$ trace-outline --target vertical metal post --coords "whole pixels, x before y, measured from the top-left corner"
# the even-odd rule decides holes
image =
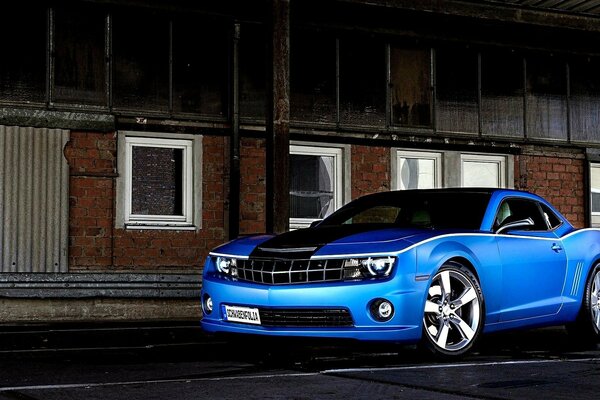
[[[106,78],[105,83],[106,105],[112,111],[112,14],[107,12],[105,19],[105,47],[104,51],[105,59],[105,72]]]
[[[340,129],[339,128],[341,123],[341,113],[340,90],[340,39],[336,37],[336,90],[336,128]]]
[[[393,112],[392,107],[392,91],[391,66],[391,45],[388,43],[386,43],[385,48],[385,58],[386,90],[386,102],[385,113],[386,129],[389,130],[392,125]]]
[[[266,153],[267,157],[266,180],[266,222],[267,232],[280,233],[288,230],[289,224],[289,162],[290,76],[289,72],[290,54],[290,0],[271,0],[272,21],[271,28],[272,39],[267,64],[271,66],[267,88],[268,107],[267,114],[267,134]]]
[[[525,139],[527,139],[529,134],[528,129],[528,108],[527,104],[528,98],[527,68],[527,59],[524,55],[522,60],[523,66],[523,134]]]
[[[240,128],[239,96],[240,96],[239,83],[239,53],[240,27],[240,23],[235,23],[233,29],[233,37],[231,71],[231,100],[232,130],[230,140],[230,183],[229,198],[230,202],[229,209],[229,239],[233,239],[239,236],[240,204],[240,136],[239,132]]]
[[[567,139],[570,144],[572,140],[571,123],[571,82],[570,78],[571,74],[570,68],[570,64],[567,60],[566,64],[566,68],[565,72],[566,76],[566,108],[567,114],[566,112],[567,120]]]
[[[46,64],[47,68],[46,75],[46,105],[51,105],[54,101],[54,95],[55,59],[54,55],[55,49],[55,9],[50,6],[47,10],[47,55],[47,60]]]
[[[168,21],[169,27],[168,25],[169,35],[169,57],[168,88],[169,92],[168,97],[168,106],[169,114],[172,115],[173,111],[174,98],[173,91],[174,90],[173,83],[173,70],[174,54],[174,50],[173,43],[174,45],[173,34],[174,31],[173,26],[173,20],[172,18]]]
[[[478,113],[478,132],[479,136],[483,136],[483,126],[482,101],[482,52],[478,50],[477,55],[477,91]]]

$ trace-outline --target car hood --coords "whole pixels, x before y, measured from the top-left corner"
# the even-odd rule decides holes
[[[403,228],[391,228],[387,225],[356,224],[331,227],[316,227],[291,231],[277,236],[269,235],[260,235],[241,238],[228,243],[214,250],[213,253],[258,257],[267,257],[300,259],[315,256],[364,254],[398,252],[418,242],[449,232],[436,230]]]

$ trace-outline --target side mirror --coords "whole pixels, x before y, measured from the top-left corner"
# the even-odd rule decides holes
[[[322,222],[322,219],[319,219],[315,220],[311,222],[309,227],[311,228],[315,227]]]
[[[504,231],[515,230],[519,228],[521,228],[530,227],[535,225],[532,219],[530,218],[525,218],[527,219],[523,219],[512,222],[508,222],[500,227],[495,233],[499,234]]]

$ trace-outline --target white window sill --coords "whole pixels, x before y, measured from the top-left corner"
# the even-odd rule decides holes
[[[132,230],[171,230],[190,231],[197,230],[197,227],[193,225],[179,225],[157,224],[125,224],[125,229]]]

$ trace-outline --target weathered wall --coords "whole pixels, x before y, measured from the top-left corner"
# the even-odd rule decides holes
[[[266,187],[265,183],[266,169],[266,142],[264,139],[242,138],[241,143],[241,150],[240,171],[241,179],[240,192],[240,234],[264,233],[266,228],[265,221],[265,217]]]
[[[352,200],[364,195],[376,192],[389,191],[391,179],[391,161],[390,148],[386,147],[363,146],[353,145],[351,152],[351,162],[352,180],[351,184],[352,190]]]
[[[521,155],[515,157],[515,188],[532,192],[545,198],[559,210],[575,227],[581,228],[585,226],[585,200],[586,194],[585,183],[585,158],[583,153],[579,151],[571,151],[562,149],[538,147],[526,147]]]
[[[195,231],[154,230],[127,230],[114,228],[115,202],[116,134],[110,133],[72,132],[70,141],[64,151],[71,169],[70,190],[70,271],[128,271],[197,272],[211,248],[226,240],[224,225],[224,205],[227,189],[224,182],[224,169],[227,161],[225,157],[226,138],[218,136],[204,136],[203,141],[203,186],[202,229]]]
[[[0,323],[13,323],[37,321],[65,322],[72,321],[82,322],[107,321],[128,321],[193,320],[198,321],[201,316],[200,302],[195,299],[125,299],[121,298],[105,299],[16,299],[0,299]]]
[[[70,271],[140,271],[185,272],[198,271],[210,249],[227,240],[225,226],[226,222],[227,176],[227,138],[219,136],[203,136],[203,211],[202,229],[195,231],[147,230],[114,229],[116,161],[116,135],[112,133],[72,132],[65,153],[70,166]],[[585,226],[585,214],[584,155],[581,151],[535,146],[524,147],[522,154],[515,157],[515,187],[536,193],[548,199],[577,227]],[[265,181],[266,167],[264,139],[243,138],[241,142],[240,234],[260,233],[265,231]],[[390,190],[390,147],[351,145],[351,191],[353,199],[369,193]]]

